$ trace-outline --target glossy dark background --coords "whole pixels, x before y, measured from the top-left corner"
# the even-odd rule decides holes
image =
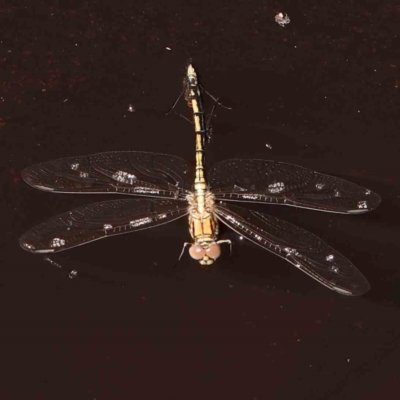
[[[400,396],[399,349],[399,220],[400,184],[398,175],[399,125],[400,8],[392,1],[233,1],[40,1],[7,1],[0,6],[1,25],[0,134],[1,156],[1,316],[2,376],[0,399],[309,399],[391,399]],[[51,257],[60,267],[21,250],[17,242],[19,235],[39,221],[82,204],[110,197],[55,195],[34,190],[21,181],[20,172],[26,166],[51,159],[110,150],[142,150],[169,153],[193,160],[193,134],[191,125],[176,116],[164,117],[180,91],[187,57],[192,57],[205,87],[235,111],[218,110],[213,122],[214,134],[208,157],[210,162],[233,157],[266,158],[298,164],[357,182],[382,195],[382,205],[370,214],[351,216],[330,214],[280,207],[262,208],[314,232],[353,261],[371,282],[372,290],[361,298],[348,298],[330,291],[282,260],[224,230],[223,237],[235,240],[233,257],[227,250],[212,270],[204,271],[186,256],[176,265],[183,242],[189,239],[185,220],[144,232],[100,241]],[[291,24],[281,28],[273,18],[280,11],[289,13]],[[136,111],[127,111],[130,103]]]

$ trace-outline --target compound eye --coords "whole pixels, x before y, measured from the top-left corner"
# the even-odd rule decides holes
[[[201,259],[205,256],[206,252],[204,248],[202,246],[198,245],[192,245],[189,250],[189,253],[192,258],[196,260],[200,260]]]
[[[206,250],[206,255],[215,260],[216,259],[221,255],[221,250],[219,244],[213,243],[215,244],[211,244]]]

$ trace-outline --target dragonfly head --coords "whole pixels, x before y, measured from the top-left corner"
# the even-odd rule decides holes
[[[204,242],[200,243],[196,242],[190,247],[189,252],[190,255],[193,259],[198,260],[201,265],[210,265],[214,263],[214,261],[221,255],[220,245],[214,242],[210,243]]]

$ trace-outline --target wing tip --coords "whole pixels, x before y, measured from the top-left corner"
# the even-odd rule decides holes
[[[357,208],[351,209],[347,211],[347,213],[352,214],[361,214],[369,212],[375,210],[380,204],[382,200],[382,198],[377,194],[371,191],[367,190],[365,191],[366,196],[364,200],[360,200],[357,204]]]
[[[39,177],[37,173],[32,173],[31,167],[28,167],[21,171],[21,176],[24,182],[33,187],[37,189],[46,191],[50,191],[54,190],[54,189],[44,186],[43,187],[43,182]]]
[[[20,247],[26,251],[33,253],[37,252],[36,251],[35,247],[27,242],[22,238],[21,239],[20,237],[19,242]]]
[[[354,297],[361,296],[368,292],[371,288],[369,283],[364,277],[364,281],[359,283],[356,287],[353,287],[348,289],[341,287],[331,287],[332,290],[342,295],[344,295]]]
[[[24,250],[34,254],[41,254],[54,253],[55,251],[55,249],[37,249],[32,245],[26,242],[24,242],[20,241],[19,243],[22,249],[24,249]]]

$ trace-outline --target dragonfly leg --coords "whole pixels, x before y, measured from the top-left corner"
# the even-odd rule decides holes
[[[224,239],[226,240],[220,240],[215,243],[219,244],[223,244],[226,243],[230,245],[230,256],[232,256],[232,241],[228,239]]]
[[[185,242],[183,246],[182,250],[178,259],[179,262],[186,248],[187,247],[191,245],[192,245],[192,243],[186,242]]]
[[[228,107],[219,102],[219,98],[216,98],[206,90],[205,89],[203,85],[199,85],[204,92],[205,93],[217,104],[222,107],[228,110],[232,110],[232,107]]]
[[[167,116],[168,115],[173,111],[176,112],[175,108],[180,99],[183,95],[185,92],[185,88],[184,91],[183,89],[173,105],[165,115]]]
[[[225,106],[221,103],[219,102],[219,98],[216,98],[208,92],[206,91],[202,85],[200,85],[202,90],[214,101],[213,107],[210,113],[206,115],[206,135],[207,143],[210,143],[212,138],[213,132],[212,126],[211,125],[211,121],[212,117],[217,117],[217,115],[213,113],[215,109],[217,105],[218,105],[228,110],[232,110],[232,108],[230,107]]]
[[[215,103],[212,108],[211,113],[206,115],[206,133],[207,143],[210,143],[212,138],[213,132],[213,130],[211,124],[211,118],[216,116],[218,115],[214,114],[214,111],[216,107],[216,103]]]
[[[179,101],[186,91],[185,87],[181,92],[180,94],[173,105],[165,115],[166,116],[167,116],[172,112],[180,117],[184,119],[190,123],[193,124],[193,122],[183,115],[176,110],[176,106]]]

